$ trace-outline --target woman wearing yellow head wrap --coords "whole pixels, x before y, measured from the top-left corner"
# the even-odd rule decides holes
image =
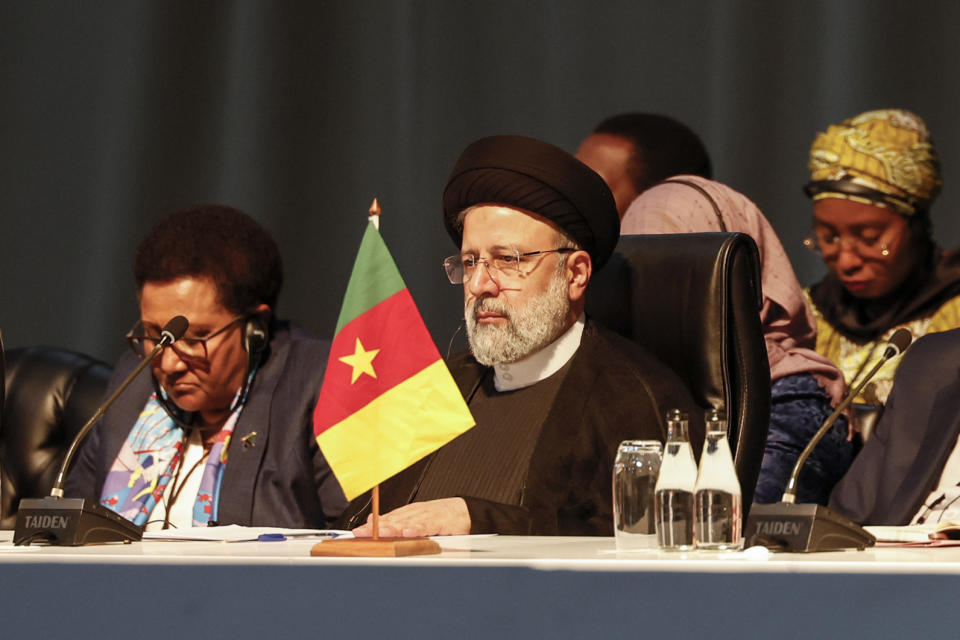
[[[814,140],[810,153],[811,180],[804,189],[813,202],[813,234],[804,244],[821,255],[830,272],[807,292],[818,322],[816,350],[832,359],[841,369],[852,387],[882,354],[882,346],[897,328],[906,327],[917,337],[927,333],[960,327],[960,253],[942,251],[932,240],[929,209],[942,184],[938,157],[925,123],[917,116],[905,110],[890,109],[867,112],[831,126]],[[889,392],[899,357],[887,363],[858,399],[869,404],[883,404]]]

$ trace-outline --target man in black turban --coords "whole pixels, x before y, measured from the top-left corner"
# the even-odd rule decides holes
[[[477,426],[388,481],[381,487],[381,533],[388,536],[482,533],[557,535],[612,535],[611,470],[616,450],[622,439],[665,439],[664,413],[669,409],[694,407],[684,386],[671,371],[630,342],[584,318],[584,301],[593,269],[605,263],[618,241],[619,219],[612,195],[600,176],[561,149],[540,141],[517,136],[494,136],[475,141],[462,153],[448,181],[443,198],[444,222],[460,252],[443,261],[449,281],[464,288],[466,327],[471,350],[453,357],[448,365],[475,418]],[[352,503],[342,524],[353,528],[367,517],[369,499],[363,496]],[[355,529],[358,536],[371,535],[369,524]]]

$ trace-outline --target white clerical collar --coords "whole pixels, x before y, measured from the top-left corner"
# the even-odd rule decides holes
[[[495,377],[494,382],[497,391],[509,391],[533,385],[555,373],[571,359],[580,345],[585,319],[582,312],[576,322],[557,339],[541,350],[519,361],[508,364],[494,364]]]

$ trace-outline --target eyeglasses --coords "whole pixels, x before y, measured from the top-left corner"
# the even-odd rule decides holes
[[[517,250],[508,250],[492,255],[488,259],[483,259],[471,254],[449,256],[443,260],[443,265],[450,282],[457,285],[461,285],[471,279],[478,265],[482,263],[486,266],[491,277],[501,278],[507,281],[514,281],[528,275],[536,265],[530,266],[534,262],[532,258],[552,253],[569,253],[577,250],[572,248],[557,248],[553,249],[521,253]]]
[[[177,355],[180,359],[189,364],[201,363],[208,361],[211,350],[208,346],[208,342],[245,319],[245,314],[233,319],[221,328],[202,338],[183,337],[169,346]],[[161,339],[160,335],[147,335],[142,323],[138,321],[125,337],[130,347],[141,359],[153,351]]]
[[[837,234],[824,233],[811,236],[804,239],[803,243],[806,248],[821,255],[826,259],[836,258],[843,248],[856,253],[861,257],[877,259],[890,256],[890,245],[885,242],[881,242],[879,237],[875,238],[865,238],[859,235],[845,237]]]

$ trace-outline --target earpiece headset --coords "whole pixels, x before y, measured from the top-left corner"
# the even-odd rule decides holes
[[[445,358],[449,360],[454,343],[454,341],[457,336],[464,328],[465,322],[461,322],[456,329],[452,336],[451,336]]]
[[[259,356],[266,348],[269,341],[269,332],[265,318],[260,313],[249,317],[246,321],[244,326],[243,345],[245,350],[248,355],[248,374],[255,361],[253,356]]]

